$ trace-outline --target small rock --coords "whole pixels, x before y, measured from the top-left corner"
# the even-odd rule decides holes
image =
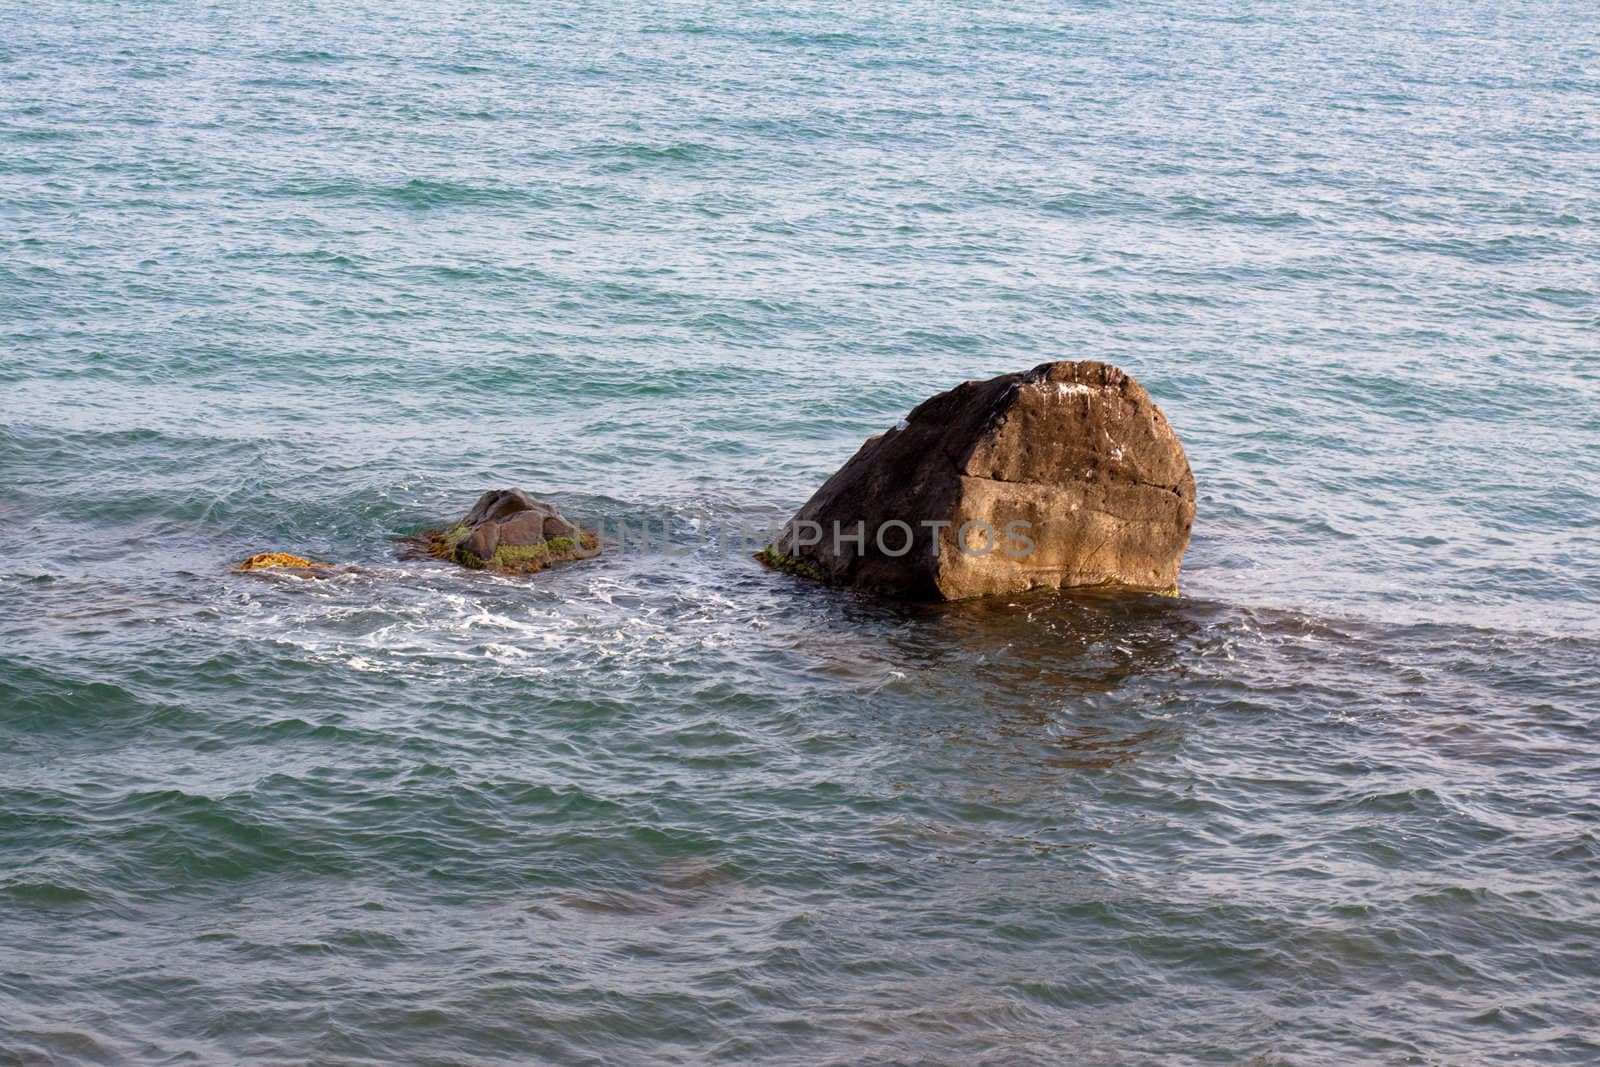
[[[474,569],[486,569],[510,573],[533,573],[555,563],[591,558],[600,552],[599,540],[562,516],[553,505],[538,500],[519,488],[487,491],[456,526],[424,535],[431,555]]]
[[[321,569],[329,567],[329,564],[311,561],[304,558],[285,553],[270,552],[256,554],[238,564],[235,570],[244,571],[271,569]]]

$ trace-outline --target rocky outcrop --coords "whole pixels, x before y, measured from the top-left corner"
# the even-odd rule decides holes
[[[459,523],[449,529],[432,531],[425,535],[429,554],[475,569],[486,569],[511,573],[531,573],[555,563],[588,558],[600,554],[598,540],[561,515],[554,506],[537,500],[519,488],[487,491]]]
[[[890,432],[871,439],[810,498],[761,557],[771,566],[827,581],[913,598],[950,600],[1045,587],[1119,586],[1172,593],[1195,515],[1195,484],[1183,449],[1167,420],[1143,387],[1118,368],[1100,362],[1056,362],[986,381],[968,382],[924,402]]]

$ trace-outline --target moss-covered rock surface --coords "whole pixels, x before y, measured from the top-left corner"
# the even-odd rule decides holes
[[[815,566],[803,560],[788,556],[771,545],[754,554],[755,559],[771,569],[816,581],[822,581],[823,575]]]

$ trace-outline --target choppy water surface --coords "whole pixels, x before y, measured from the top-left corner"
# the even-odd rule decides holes
[[[1118,3],[782,8],[770,5],[298,5],[0,4],[0,1062],[158,1062],[1593,1062],[1600,1054],[1600,368],[1600,18],[1589,3],[1415,4]],[[692,538],[695,520],[764,522],[788,513],[867,436],[951,384],[1069,356],[1115,360],[1149,386],[1187,443],[1202,497],[1181,599],[1058,597],[913,609],[808,587]],[[521,581],[396,560],[392,538],[461,513],[482,488],[523,485],[587,521],[666,515],[686,555],[630,554]],[[358,565],[327,581],[229,574],[232,561],[270,548]]]

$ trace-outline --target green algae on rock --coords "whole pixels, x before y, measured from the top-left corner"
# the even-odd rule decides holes
[[[785,555],[773,546],[769,546],[753,554],[753,558],[770,569],[816,581],[823,581],[823,575],[817,568],[801,559]]]

